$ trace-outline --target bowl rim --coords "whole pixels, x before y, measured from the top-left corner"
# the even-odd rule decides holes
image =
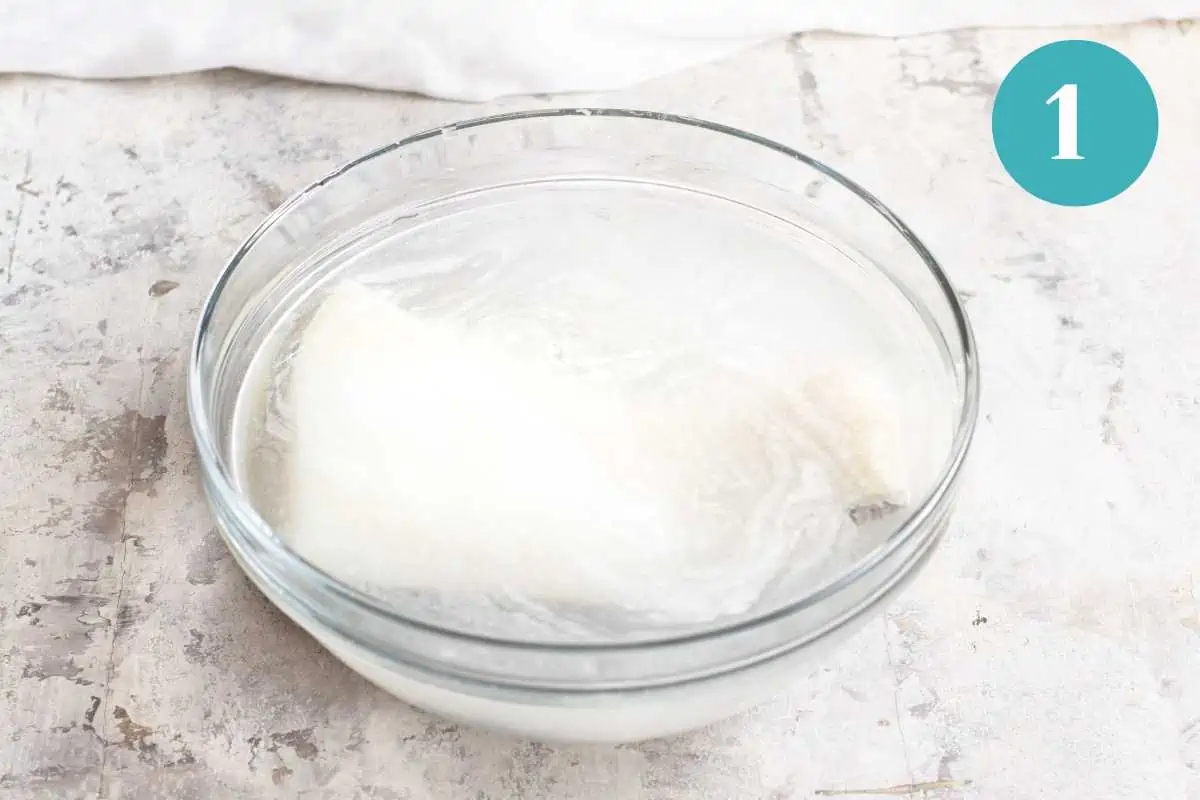
[[[814,607],[861,580],[921,532],[926,521],[955,485],[970,447],[977,424],[980,389],[975,337],[964,307],[948,275],[913,231],[871,192],[820,160],[767,138],[727,125],[687,115],[613,107],[557,107],[486,115],[435,127],[389,142],[339,166],[297,192],[264,218],[239,246],[223,268],[204,301],[189,352],[186,386],[187,407],[199,463],[210,492],[214,492],[239,525],[276,559],[359,611],[404,627],[474,645],[529,651],[607,653],[679,646],[750,631]],[[948,304],[961,347],[962,375],[958,417],[948,455],[931,488],[890,536],[833,579],[794,600],[769,611],[672,634],[633,639],[580,641],[512,638],[478,633],[410,617],[370,594],[351,587],[300,556],[270,526],[235,487],[224,459],[220,456],[208,413],[201,361],[209,325],[225,289],[238,267],[262,236],[312,194],[344,174],[375,159],[429,139],[489,125],[563,117],[593,117],[644,120],[698,129],[762,147],[808,166],[853,193],[899,233],[929,270]],[[223,525],[218,526],[227,544],[232,545]]]

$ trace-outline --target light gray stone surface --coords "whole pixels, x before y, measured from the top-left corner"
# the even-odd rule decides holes
[[[790,695],[695,735],[634,746],[554,748],[511,741],[424,717],[373,689],[318,648],[253,591],[226,554],[201,500],[183,398],[183,357],[204,293],[239,240],[291,191],[365,149],[421,128],[494,109],[228,74],[99,85],[16,77],[0,83],[0,798],[462,798],[806,799],[855,788],[940,800],[1050,798],[1200,800],[1200,499],[1200,349],[1196,211],[1200,206],[1200,30],[1186,25],[1146,25],[1101,31],[960,33],[899,41],[806,36],[596,101],[694,113],[752,129],[815,153],[875,190],[923,236],[959,283],[978,331],[984,375],[984,411],[957,522],[933,563],[899,603],[832,659],[798,675]],[[1156,159],[1134,189],[1099,208],[1062,210],[1031,199],[1005,176],[990,146],[989,101],[1003,72],[1031,47],[1065,35],[1091,35],[1122,48],[1142,66],[1158,93],[1163,127]],[[545,98],[496,104],[505,108],[556,103]]]

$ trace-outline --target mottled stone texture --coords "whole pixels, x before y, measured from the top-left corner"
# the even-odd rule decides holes
[[[1200,800],[1200,498],[1200,352],[1196,209],[1200,207],[1200,32],[1181,24],[1096,31],[959,33],[899,41],[806,36],[596,101],[695,113],[750,128],[814,152],[874,189],[921,233],[958,282],[977,327],[984,370],[984,413],[959,517],[937,558],[901,602],[832,659],[797,677],[792,693],[747,715],[685,738],[619,748],[553,748],[507,740],[433,720],[380,694],[324,653],[256,595],[227,556],[201,501],[184,406],[182,364],[200,302],[225,258],[264,214],[304,183],[382,141],[471,114],[555,101],[545,98],[478,107],[228,74],[102,85],[13,77],[0,80],[0,647],[0,799],[93,798],[592,798],[800,800],[843,790],[926,784],[908,794],[941,800],[1046,798]],[[1134,189],[1097,209],[1054,209],[1027,196],[1006,177],[991,150],[988,110],[999,77],[1026,50],[1061,35],[1099,36],[1135,57],[1158,91],[1163,125],[1157,158]]]

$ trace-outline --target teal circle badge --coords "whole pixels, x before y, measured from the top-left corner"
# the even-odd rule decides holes
[[[999,87],[992,112],[992,131],[995,148],[1006,171],[1025,190],[1044,201],[1063,206],[1085,206],[1104,202],[1123,192],[1141,175],[1153,155],[1158,135],[1158,109],[1153,90],[1139,68],[1119,51],[1094,41],[1067,40],[1048,44],[1029,53],[1012,68]]]

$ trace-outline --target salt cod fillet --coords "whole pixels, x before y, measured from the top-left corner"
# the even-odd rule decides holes
[[[696,621],[749,608],[767,583],[790,563],[827,552],[849,524],[845,511],[854,498],[896,494],[895,422],[880,423],[880,403],[849,377],[799,380],[795,392],[757,393],[738,380],[695,403],[632,401],[601,382],[582,380],[552,362],[505,353],[454,322],[424,318],[402,310],[383,292],[347,282],[330,293],[306,327],[292,365],[289,393],[295,431],[290,464],[290,542],[301,555],[341,578],[363,585],[483,596],[512,595],[544,602],[613,605]]]

